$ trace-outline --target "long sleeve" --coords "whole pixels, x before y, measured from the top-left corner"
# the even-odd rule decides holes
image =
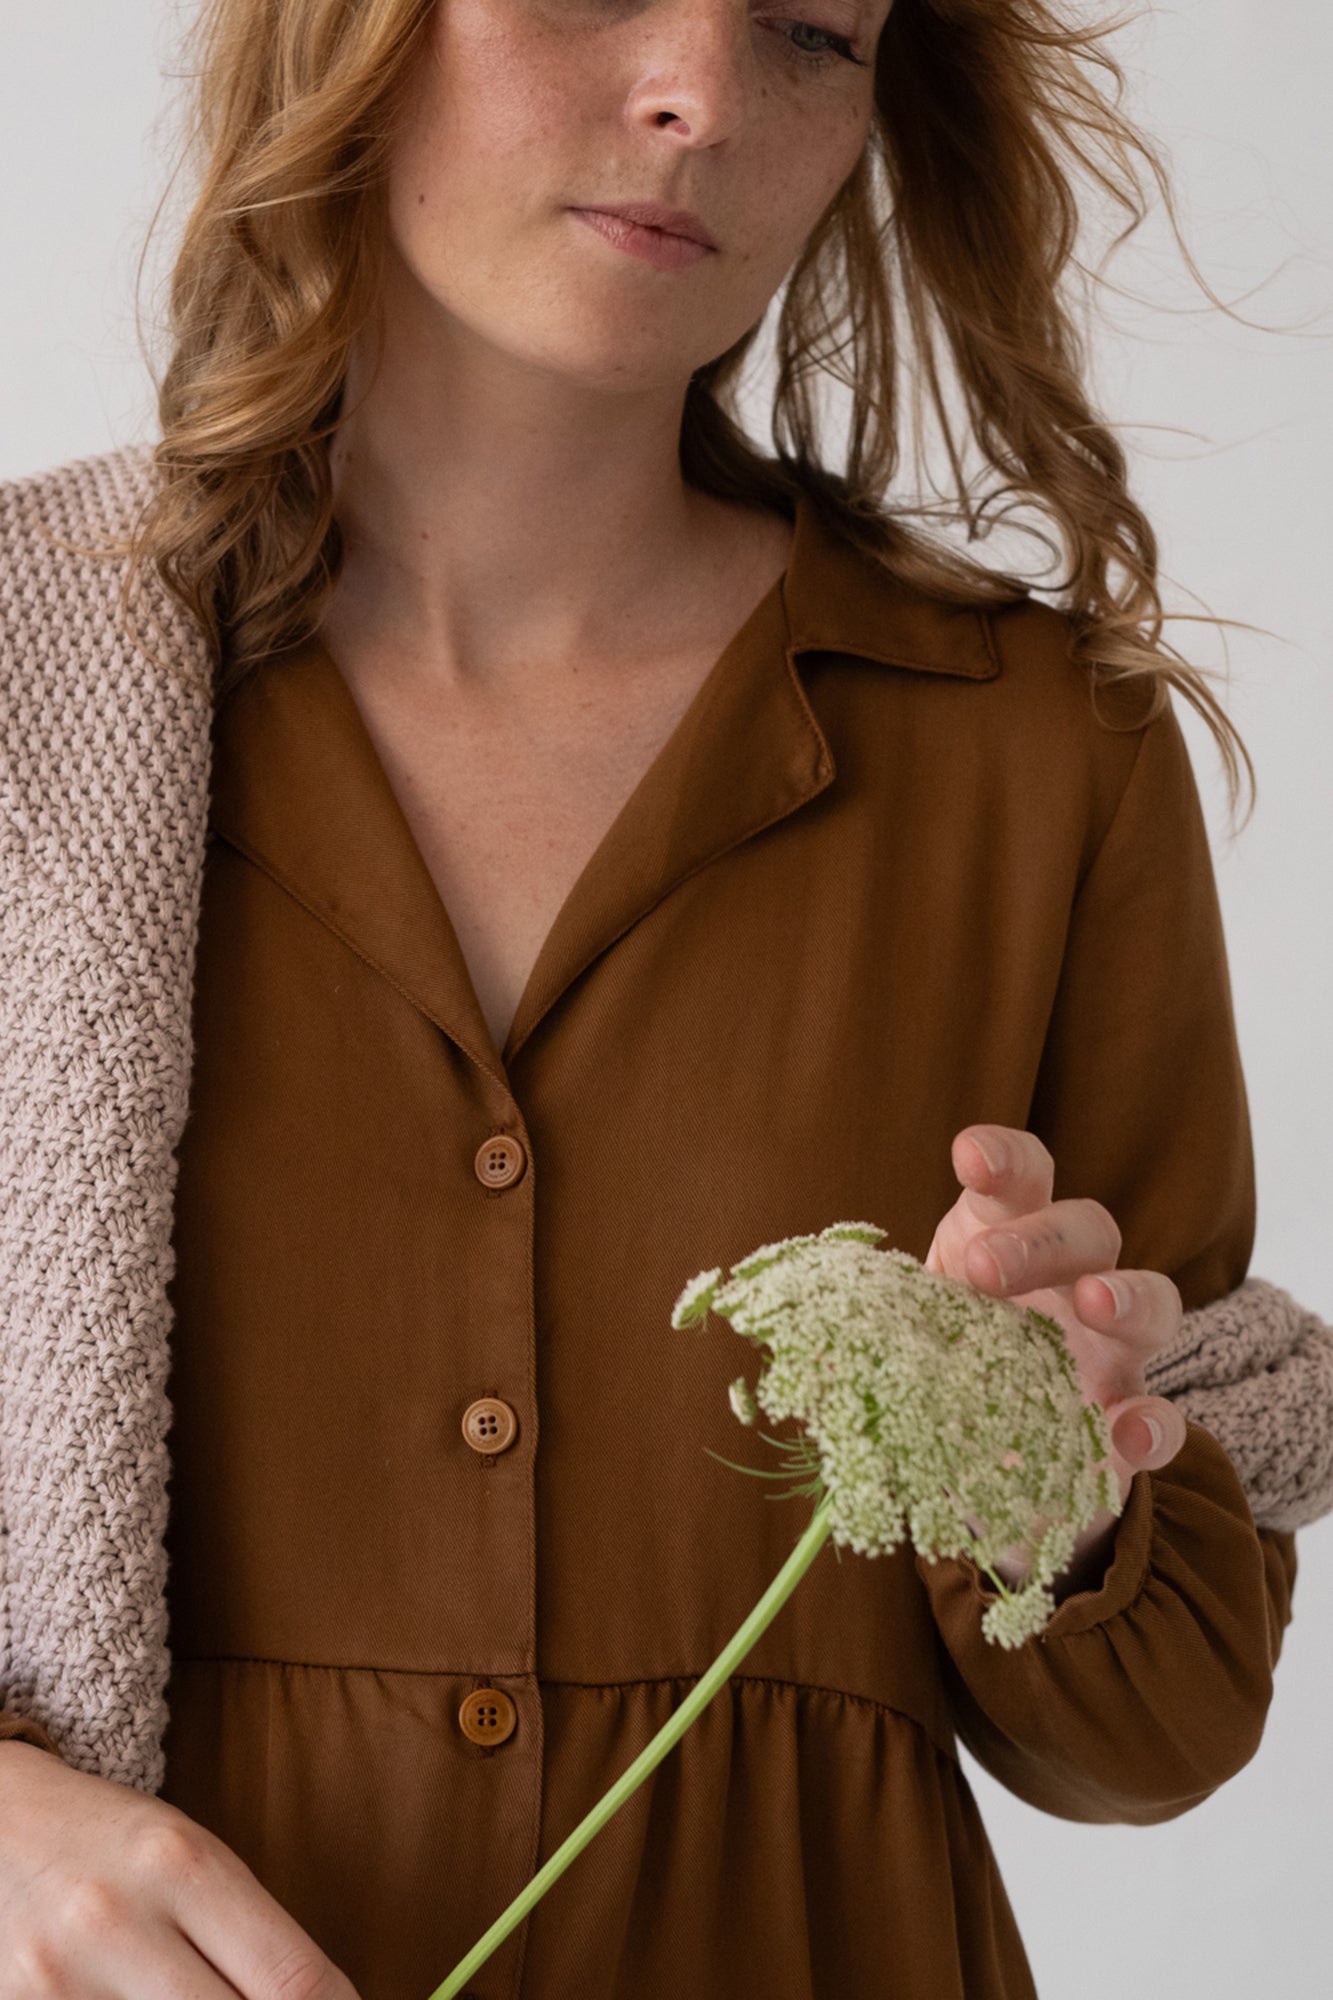
[[[1039,1637],[1009,1652],[983,1638],[980,1619],[995,1597],[969,1559],[917,1560],[947,1653],[946,1671],[958,1735],[979,1762],[1016,1796],[1052,1815],[1077,1821],[1150,1824],[1176,1817],[1201,1803],[1248,1762],[1259,1747],[1295,1580],[1294,1535],[1255,1533],[1243,1491],[1223,1449],[1202,1427],[1189,1422],[1186,1446],[1162,1472],[1137,1474],[1117,1529],[1114,1555],[1100,1588],[1066,1598]]]
[[[933,1604],[962,1741],[1008,1789],[1043,1810],[1074,1820],[1157,1823],[1197,1805],[1253,1757],[1262,1735],[1297,1569],[1293,1533],[1256,1528],[1245,1490],[1224,1445],[1190,1418],[1187,1445],[1165,1469],[1135,1477],[1100,1586],[1065,1598],[1042,1634],[1011,1651],[982,1638],[979,1619],[993,1596],[968,1558],[916,1562]],[[1241,1287],[1253,1243],[1255,1187],[1248,1105],[1236,1038],[1223,929],[1208,840],[1187,746],[1173,707],[1147,726],[1115,814],[1077,893],[1029,1121],[1055,1159],[1054,1199],[1090,1195],[1104,1203],[1122,1229],[1121,1267],[1156,1269],[1173,1277],[1188,1313]]]

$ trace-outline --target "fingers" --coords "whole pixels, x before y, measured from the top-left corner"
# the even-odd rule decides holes
[[[242,1994],[300,1993],[304,2000],[357,2000],[350,1982],[233,1850],[173,1808],[173,1818],[155,1822],[140,1841],[135,1865],[154,1885],[154,1893],[190,1946]]]
[[[1113,1447],[1134,1471],[1160,1469],[1174,1459],[1187,1440],[1187,1421],[1176,1405],[1164,1398],[1134,1398],[1110,1407],[1105,1411],[1111,1427]]]
[[[1114,1266],[1121,1248],[1121,1232],[1104,1204],[1083,1197],[1052,1203],[1033,1212],[1023,1209],[1001,1219],[1001,1225],[972,1238],[966,1249],[966,1275],[971,1284],[994,1293],[1025,1292],[1071,1284],[1090,1272]]]
[[[1034,1133],[999,1125],[964,1128],[955,1138],[951,1154],[956,1174],[966,1190],[963,1201],[981,1223],[995,1225],[968,1240],[963,1250],[964,1274],[972,1285],[999,1294],[1071,1284],[1082,1274],[1116,1264],[1122,1242],[1118,1226],[1104,1205],[1088,1199],[1051,1202],[1055,1163],[1048,1149]]]
[[[1117,1337],[1136,1353],[1141,1366],[1176,1340],[1183,1322],[1183,1302],[1178,1288],[1166,1274],[1150,1270],[1107,1271],[1080,1276],[1074,1288],[1074,1304],[1081,1320],[1102,1332]],[[1124,1294],[1124,1310],[1113,1310],[1108,1285]]]
[[[959,1204],[983,1227],[961,1245],[965,1277],[977,1288],[1003,1297],[1068,1286],[1079,1321],[1126,1349],[1124,1361],[1137,1383],[1147,1362],[1177,1339],[1183,1320],[1183,1301],[1172,1279],[1156,1270],[1115,1270],[1123,1244],[1121,1229],[1104,1205],[1091,1198],[1052,1201],[1055,1162],[1037,1135],[1014,1127],[981,1125],[962,1129],[952,1144],[953,1166],[965,1193]],[[1159,1469],[1171,1461],[1187,1442],[1186,1419],[1174,1403],[1162,1397],[1132,1396],[1120,1402],[1107,1401],[1108,1389],[1094,1384],[1112,1427],[1114,1450],[1131,1470]],[[939,1231],[930,1256],[936,1259]],[[942,1259],[927,1267],[944,1268]]]
[[[982,1220],[995,1220],[1001,1212],[1024,1213],[1049,1204],[1053,1194],[1054,1162],[1051,1153],[1038,1136],[1020,1128],[993,1125],[979,1125],[964,1128],[953,1140],[952,1159],[956,1175],[974,1196]],[[987,1211],[987,1200],[999,1205]]]
[[[1124,1237],[1106,1207],[1090,1198],[1050,1202],[1055,1167],[1050,1152],[1036,1135],[1013,1127],[978,1125],[959,1132],[953,1144],[953,1166],[979,1219],[992,1225],[971,1239],[964,1250],[968,1282],[997,1294],[1073,1285],[1075,1309],[1087,1324],[1123,1340],[1147,1360],[1177,1337],[1184,1316],[1179,1290],[1165,1274],[1149,1270],[1115,1271]],[[1111,1287],[1123,1296],[1113,1301]]]

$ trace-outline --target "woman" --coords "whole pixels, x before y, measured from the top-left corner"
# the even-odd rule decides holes
[[[1081,383],[1081,348],[1059,289],[1075,210],[1057,148],[1082,105],[1123,167],[1135,135],[1084,74],[1106,55],[1037,0],[823,0],[809,21],[669,0],[617,16],[533,0],[211,0],[200,25],[202,187],[177,257],[159,442],[13,484],[0,497],[9,598],[4,1071],[24,1114],[8,1130],[3,1453],[8,1536],[0,1896],[14,1939],[0,1997],[43,1975],[74,1994],[426,1994],[653,1736],[777,1571],[800,1528],[704,1456],[734,1450],[725,1397],[737,1353],[666,1330],[690,1272],[843,1216],[870,1217],[931,1267],[1060,1313],[1087,1393],[1112,1417],[1124,1509],[1084,1535],[1048,1632],[1010,1656],[979,1638],[988,1592],[967,1560],[820,1563],[686,1737],[473,1979],[477,1996],[842,1995],[1012,2000],[1034,1986],[956,1743],[1027,1800],[1071,1820],[1153,1823],[1198,1805],[1256,1752],[1292,1602],[1295,1528],[1329,1510],[1330,1333],[1278,1288],[1250,1278],[1254,1169],[1207,835],[1169,686],[1210,716],[1233,779],[1232,724],[1159,636],[1154,539]],[[924,384],[937,316],[984,454],[1056,517],[1072,554],[1068,612],[936,544],[883,501],[899,455],[897,274]],[[823,467],[808,395],[827,283],[855,310],[849,470]],[[744,438],[730,400],[769,303],[785,281],[774,458]],[[676,235],[606,218],[627,202],[673,211]]]

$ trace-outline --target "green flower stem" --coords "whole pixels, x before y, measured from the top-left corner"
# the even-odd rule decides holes
[[[798,1544],[758,1603],[699,1682],[632,1764],[573,1831],[428,2000],[450,2000],[534,1906],[606,1822],[670,1750],[743,1659],[787,1599],[830,1532],[831,1497],[826,1492]]]

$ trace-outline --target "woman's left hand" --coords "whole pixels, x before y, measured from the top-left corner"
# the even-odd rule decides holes
[[[952,1161],[964,1190],[935,1233],[925,1267],[1049,1316],[1064,1328],[1085,1401],[1101,1404],[1112,1430],[1111,1464],[1116,1474],[1123,1506],[1136,1472],[1168,1465],[1187,1441],[1186,1418],[1170,1400],[1146,1394],[1145,1363],[1177,1337],[1184,1317],[1181,1296],[1172,1280],[1159,1272],[1115,1270],[1123,1236],[1109,1211],[1094,1199],[1052,1200],[1055,1161],[1038,1136],[1017,1128],[981,1125],[962,1129],[952,1143]],[[1080,1534],[1057,1600],[1099,1576],[1111,1549],[1119,1516],[1102,1509]],[[1007,1583],[1017,1582],[1029,1566],[1030,1552],[1026,1545],[1007,1551],[997,1568]],[[1120,1316],[1107,1285],[1124,1292],[1125,1308]],[[1161,1433],[1155,1441],[1147,1427],[1150,1419]]]

